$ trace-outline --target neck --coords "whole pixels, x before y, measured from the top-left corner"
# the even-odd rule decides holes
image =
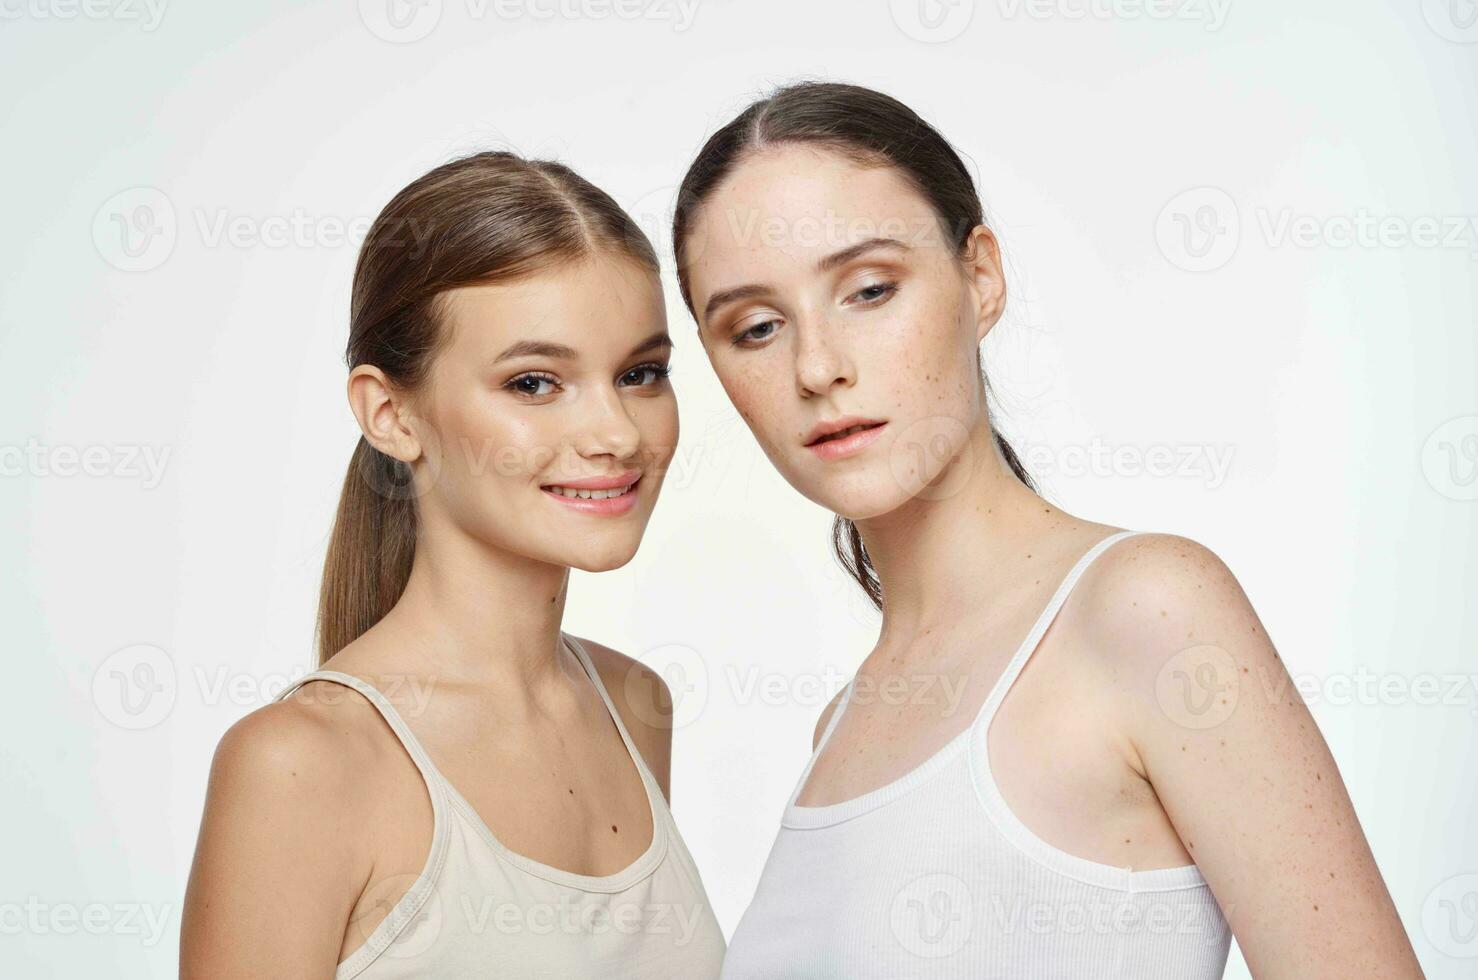
[[[560,637],[570,569],[491,548],[462,533],[434,525],[421,529],[407,586],[391,612],[378,624],[424,669],[448,680],[469,682],[512,691],[530,692],[559,679],[566,661]]]
[[[927,630],[947,627],[980,610],[984,598],[1018,583],[1023,565],[1050,531],[1079,522],[1043,499],[1019,480],[997,447],[989,426],[983,421],[973,429],[968,449],[955,458],[929,487],[903,505],[883,515],[855,522],[885,594],[879,649],[903,645]]]

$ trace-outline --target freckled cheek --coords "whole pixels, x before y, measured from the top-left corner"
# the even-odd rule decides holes
[[[891,333],[886,348],[875,351],[869,360],[884,381],[882,387],[896,406],[914,405],[923,415],[954,414],[950,407],[968,394],[975,370],[973,352],[962,346],[959,308],[954,304],[931,303],[910,311],[898,330]]]
[[[786,427],[789,422],[785,414],[785,407],[795,399],[793,388],[787,389],[785,376],[755,366],[727,373],[722,378],[726,392],[738,413],[759,440],[773,444],[787,442]]]

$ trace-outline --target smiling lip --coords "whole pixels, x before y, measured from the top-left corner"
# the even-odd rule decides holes
[[[639,470],[625,474],[565,481],[558,484],[543,485],[540,490],[557,502],[582,512],[598,515],[614,516],[626,513],[633,509],[637,501],[637,486],[642,478]],[[592,496],[566,495],[561,490],[595,491]],[[624,492],[611,496],[605,495],[607,491],[624,490]]]
[[[847,416],[836,420],[820,424],[812,430],[807,447],[823,459],[836,459],[848,457],[860,451],[875,440],[887,423],[884,421]]]

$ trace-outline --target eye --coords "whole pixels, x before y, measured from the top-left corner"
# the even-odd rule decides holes
[[[621,378],[623,386],[651,386],[670,376],[670,366],[656,362],[652,362],[637,366],[624,373]],[[650,376],[650,380],[644,382],[639,379]]]
[[[503,387],[519,395],[530,397],[537,397],[554,393],[550,390],[541,390],[541,385],[548,385],[558,389],[558,379],[549,375],[533,372],[529,372],[515,377],[504,383]]]
[[[753,346],[753,344],[746,344],[745,341],[761,341],[767,339],[778,327],[779,320],[767,320],[753,325],[735,335],[731,342],[735,346]],[[770,328],[766,332],[765,328]]]
[[[852,294],[849,299],[860,298],[864,305],[874,305],[897,290],[897,283],[882,281],[865,286]]]

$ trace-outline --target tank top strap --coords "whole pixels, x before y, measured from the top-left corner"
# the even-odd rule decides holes
[[[786,811],[792,810],[819,756],[829,740],[850,700],[854,689],[855,676],[843,687],[843,692],[820,735],[811,754],[794,787],[786,804]]]
[[[636,746],[623,720],[600,675],[588,653],[580,642],[568,634],[561,632],[561,637],[577,657],[603,702],[633,762],[638,768],[643,780],[655,793],[655,797],[659,802],[663,799],[654,774],[652,774],[643,756]]]
[[[271,700],[276,701],[284,699],[300,686],[311,681],[320,680],[333,682],[354,689],[373,705],[386,722],[412,760],[428,786],[434,790],[432,797],[436,812],[440,811],[447,784],[445,779],[436,767],[423,747],[392,703],[378,688],[356,676],[338,670],[320,669],[293,680]]]
[[[971,725],[969,731],[976,732],[989,724],[1010,688],[1043,637],[1078,581],[1095,559],[1116,542],[1130,536],[1147,532],[1136,530],[1120,530],[1099,540],[1082,555],[1068,571],[996,682]]]

